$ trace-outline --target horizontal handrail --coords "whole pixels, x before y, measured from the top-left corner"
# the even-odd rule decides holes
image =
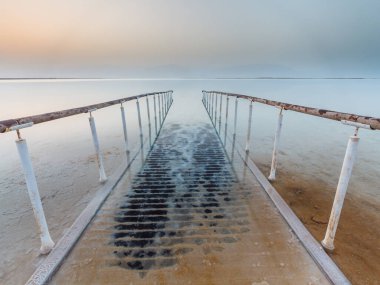
[[[315,108],[298,105],[280,102],[247,95],[231,93],[216,91],[204,91],[203,92],[223,95],[246,99],[252,101],[268,105],[282,108],[286,110],[291,110],[297,112],[306,114],[325,118],[338,121],[347,121],[369,125],[372,130],[380,130],[380,118],[376,118],[372,117],[340,112],[329,110]]]
[[[351,284],[344,275],[329,257],[322,251],[318,243],[311,235],[270,183],[269,181],[274,181],[276,177],[276,170],[278,162],[279,146],[281,132],[283,121],[284,109],[293,110],[287,107],[301,106],[287,104],[244,95],[214,91],[203,91],[203,95],[202,102],[209,116],[211,122],[222,144],[231,163],[233,163],[235,150],[243,160],[245,164],[256,177],[259,182],[276,206],[289,225],[299,238],[307,250],[321,268],[333,284]],[[274,139],[271,167],[268,181],[257,167],[249,155],[250,149],[251,130],[253,102],[255,101],[280,108],[278,115],[277,127]],[[334,248],[334,239],[348,184],[357,153],[359,138],[358,134],[359,128],[369,128],[369,125],[360,123],[353,121],[341,120],[342,123],[350,125],[356,128],[354,135],[350,137],[345,156],[329,221],[324,240],[320,242],[325,250],[332,251]],[[238,98],[248,99],[249,104],[248,127],[246,139],[245,150],[236,142],[237,136],[238,105],[239,101]],[[232,108],[233,118],[232,137],[228,138],[231,148],[230,156],[228,152],[227,138],[230,106],[229,106],[230,96],[235,97]],[[225,125],[224,130],[221,128],[222,118],[222,112]],[[299,112],[306,113],[302,110],[295,109]],[[224,142],[221,136],[224,131]],[[246,167],[244,167],[243,176],[244,177]],[[304,108],[319,110],[313,108],[303,107]],[[339,115],[345,114],[336,112]]]
[[[0,121],[0,133],[11,131],[10,127],[17,125],[30,123],[37,124],[59,119],[88,112],[95,109],[100,109],[114,105],[144,97],[167,93],[171,93],[174,91],[170,90],[168,91],[156,92],[143,94],[114,100],[96,104],[64,110],[47,113],[25,117],[15,119],[11,119]]]
[[[37,180],[33,168],[26,139],[21,136],[20,130],[24,128],[31,127],[36,124],[63,118],[83,113],[90,113],[88,118],[99,171],[99,182],[104,183],[108,180],[104,167],[103,159],[95,122],[95,112],[100,109],[117,104],[120,104],[121,119],[127,164],[124,173],[131,163],[128,139],[125,109],[123,103],[129,101],[136,100],[136,104],[140,139],[140,151],[142,164],[144,161],[144,138],[142,125],[143,125],[139,98],[145,97],[148,123],[149,149],[151,149],[158,136],[173,101],[172,97],[173,91],[164,91],[144,94],[76,108],[27,117],[12,120],[0,121],[1,132],[17,131],[17,139],[15,142],[17,146],[22,168],[24,173],[28,192],[35,218],[39,229],[41,244],[40,250],[41,254],[47,254],[54,248],[55,244],[50,235],[38,188]],[[154,109],[155,135],[152,141],[152,130],[150,113],[149,96],[153,96],[153,101],[151,105]],[[96,198],[97,210],[108,194],[100,200]],[[108,192],[112,191],[113,187],[107,190]],[[159,114],[159,120],[156,119]],[[94,216],[94,212],[90,215]],[[46,265],[42,268],[46,269]],[[81,220],[78,217],[77,221]],[[81,231],[85,230],[82,227]]]

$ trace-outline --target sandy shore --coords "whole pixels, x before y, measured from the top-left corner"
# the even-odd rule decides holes
[[[330,255],[353,284],[367,284],[369,285],[380,284],[380,229],[378,226],[380,223],[380,206],[374,202],[354,194],[348,192],[345,201],[336,235],[334,252]],[[300,173],[292,172],[288,170],[281,170],[281,174],[273,184],[274,186],[311,233],[319,241],[323,239],[326,229],[335,193],[335,188],[316,178],[306,177]],[[260,169],[265,173],[269,173],[269,167],[266,165],[259,164]]]
[[[46,257],[39,254],[40,240],[24,181],[22,175],[18,175],[14,180],[19,189],[11,186],[11,191],[4,193],[1,203],[1,209],[2,217],[0,221],[0,244],[2,251],[2,257],[0,263],[0,274],[1,284],[24,284],[29,278],[39,264]],[[91,200],[99,187],[95,156],[91,155],[84,160],[70,161],[59,170],[61,177],[66,179],[54,179],[55,175],[54,171],[38,180],[41,198],[52,239],[57,242]],[[120,161],[120,152],[116,149],[111,148],[104,151],[106,172],[110,173]],[[54,180],[57,182],[52,186]]]

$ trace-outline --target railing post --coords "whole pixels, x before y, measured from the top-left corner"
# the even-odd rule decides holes
[[[217,111],[218,107],[217,109],[218,97],[216,93],[215,96],[215,109],[214,120],[214,124],[216,131],[217,129]]]
[[[207,100],[206,98],[207,102],[207,112],[210,112],[210,93],[206,93],[206,96]]]
[[[151,133],[151,125],[150,112],[149,103],[148,96],[146,96],[147,113],[148,120],[148,124],[149,138],[149,145],[152,146]]]
[[[125,112],[124,107],[122,102],[120,107],[121,111],[122,124],[123,128],[123,132],[125,145],[125,149],[127,158],[127,162],[129,165],[130,161],[130,153],[128,141],[127,127],[126,123]]]
[[[357,128],[354,135],[350,137],[347,147],[343,163],[340,176],[332,209],[330,217],[325,236],[321,243],[323,247],[329,251],[334,251],[334,240],[340,216],[344,201],[352,171],[356,158],[357,154],[359,141],[358,132],[358,128]]]
[[[213,94],[214,93],[210,92],[210,101],[209,106],[210,104],[209,109],[209,113],[210,119],[211,117],[210,113],[211,115],[213,112]]]
[[[163,121],[165,117],[165,112],[166,114],[165,109],[165,94],[164,92],[160,95],[162,96],[161,98],[162,102],[161,100],[162,107]]]
[[[103,162],[102,153],[101,155],[98,137],[95,122],[94,118],[91,113],[97,109],[92,109],[94,110],[88,110],[90,116],[89,117],[89,122],[91,130],[93,141],[94,146],[96,154],[98,164],[99,172],[99,180],[102,184],[103,183],[106,181],[107,181],[107,177],[105,173]]]
[[[222,108],[222,94],[220,94],[220,103],[219,118],[219,134],[220,136],[221,128],[221,122]]]
[[[161,128],[162,117],[161,112],[161,104],[160,95],[162,94],[158,94],[158,99],[157,97],[158,102],[159,118],[159,131]]]
[[[208,98],[209,96],[208,101],[208,113],[210,114],[212,107],[212,93],[210,93],[212,92],[208,93]]]
[[[278,163],[278,154],[280,139],[281,132],[282,128],[283,114],[283,108],[280,108],[280,113],[279,111],[278,118],[277,127],[274,140],[274,146],[272,156],[271,168],[269,178],[268,176],[268,180],[273,181],[275,180],[276,176],[276,171]]]
[[[37,183],[32,164],[30,158],[27,144],[26,140],[21,138],[19,130],[21,128],[23,128],[21,124],[20,128],[16,126],[13,130],[17,130],[18,140],[15,141],[19,155],[25,178],[28,192],[34,214],[38,227],[40,234],[40,239],[41,243],[40,252],[42,254],[46,254],[50,252],[53,248],[55,244],[51,238],[45,216],[39,192]]]
[[[205,99],[206,97],[205,102],[205,106],[208,113],[209,107],[209,94],[206,90],[205,92]]]
[[[157,118],[156,103],[156,95],[157,94],[153,95],[154,105],[154,113],[155,127],[155,131],[156,137],[158,133],[157,126]]]
[[[162,114],[162,121],[161,125],[162,125],[165,119],[166,115],[165,109],[164,98],[164,94],[161,94],[161,98]]]
[[[248,126],[246,142],[246,145],[245,150],[248,155],[249,152],[250,141],[251,131],[252,114],[252,107],[253,101],[251,101],[249,107],[249,111]]]
[[[144,151],[143,135],[142,126],[141,117],[139,101],[140,100],[136,99],[137,112],[138,116],[138,120],[140,135],[140,144],[141,152],[142,162],[144,159],[144,154],[143,149]]]
[[[210,101],[211,95],[211,93],[207,93],[207,104],[208,106],[207,110],[209,114],[211,106],[210,104],[211,100]]]
[[[165,120],[166,114],[166,110],[165,95],[165,91],[162,95],[162,113],[164,114],[163,118],[164,117],[163,121]]]
[[[207,111],[208,111],[208,94],[205,90],[204,92],[205,100],[205,104],[204,104]]]
[[[215,93],[211,92],[211,114],[209,111],[209,115],[212,123],[213,125],[213,121],[214,105],[214,94]]]
[[[167,103],[168,109],[167,107],[169,113],[170,105],[171,105],[170,92],[168,92],[167,97]]]
[[[234,156],[235,145],[236,139],[236,135],[237,119],[238,102],[238,97],[236,97],[235,104],[234,122],[234,124],[233,139],[232,146],[231,161],[233,160]]]
[[[226,111],[225,124],[224,139],[224,146],[226,146],[227,132],[228,120],[229,104],[229,97],[227,94],[226,103]]]
[[[166,105],[166,114],[168,112],[169,106],[169,101],[168,92],[165,93]]]

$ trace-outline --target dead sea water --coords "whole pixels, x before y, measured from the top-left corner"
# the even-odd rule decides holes
[[[315,80],[42,80],[6,81],[0,82],[0,120],[71,108],[154,91],[173,90],[175,103],[170,111],[178,119],[178,123],[185,123],[187,117],[195,118],[205,111],[200,103],[202,95],[201,90],[217,90],[244,94],[307,106],[376,117],[380,117],[379,104],[380,80]],[[354,129],[338,122],[287,111],[284,114],[277,179],[275,186],[318,240],[325,230],[348,139]],[[83,209],[99,186],[97,170],[87,115],[83,114],[38,125],[22,130],[22,136],[27,139],[49,227],[54,240],[58,240]],[[370,226],[377,227],[380,218],[378,212],[380,201],[380,152],[379,147],[380,133],[376,131],[361,130],[359,134],[361,138],[358,157],[350,183],[345,207],[357,212],[353,214],[344,208],[341,223],[337,232],[337,261],[349,278],[355,283],[372,277],[376,280],[379,270],[379,235]],[[3,257],[0,262],[0,279],[8,280],[7,284],[17,284],[25,281],[37,264],[29,264],[38,253],[39,240],[14,141],[16,137],[14,133],[0,134],[0,244]],[[112,173],[125,159],[119,106],[113,106],[94,113],[107,174]],[[251,156],[264,172],[268,175],[278,110],[274,108],[256,103],[253,108]],[[137,112],[135,102],[126,103],[127,120],[130,143],[136,149],[138,144]],[[247,127],[248,103],[239,101],[238,141],[244,143]],[[354,252],[344,241],[354,242],[348,237],[357,235],[358,229],[355,224],[368,228],[364,236],[355,238],[358,248]],[[145,99],[141,106],[145,135],[147,127]],[[352,268],[358,268],[360,272],[352,275]],[[347,263],[347,251],[351,263]],[[233,125],[231,115],[229,125]],[[230,114],[233,109],[230,101]],[[19,268],[25,268],[21,274]]]

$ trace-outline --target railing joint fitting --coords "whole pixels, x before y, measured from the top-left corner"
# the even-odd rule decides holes
[[[346,120],[341,120],[340,122],[343,124],[355,127],[358,129],[361,128],[370,130],[374,130],[373,129],[370,125],[357,122],[354,122]]]
[[[10,127],[6,129],[6,132],[13,131],[17,131],[18,133],[20,129],[29,128],[27,127],[31,127],[35,124],[32,122],[27,122],[29,123],[19,124],[15,125]]]
[[[92,108],[94,109],[89,109],[88,108],[87,113],[89,113],[91,117],[92,116],[92,112],[94,112],[98,109],[96,108]]]

